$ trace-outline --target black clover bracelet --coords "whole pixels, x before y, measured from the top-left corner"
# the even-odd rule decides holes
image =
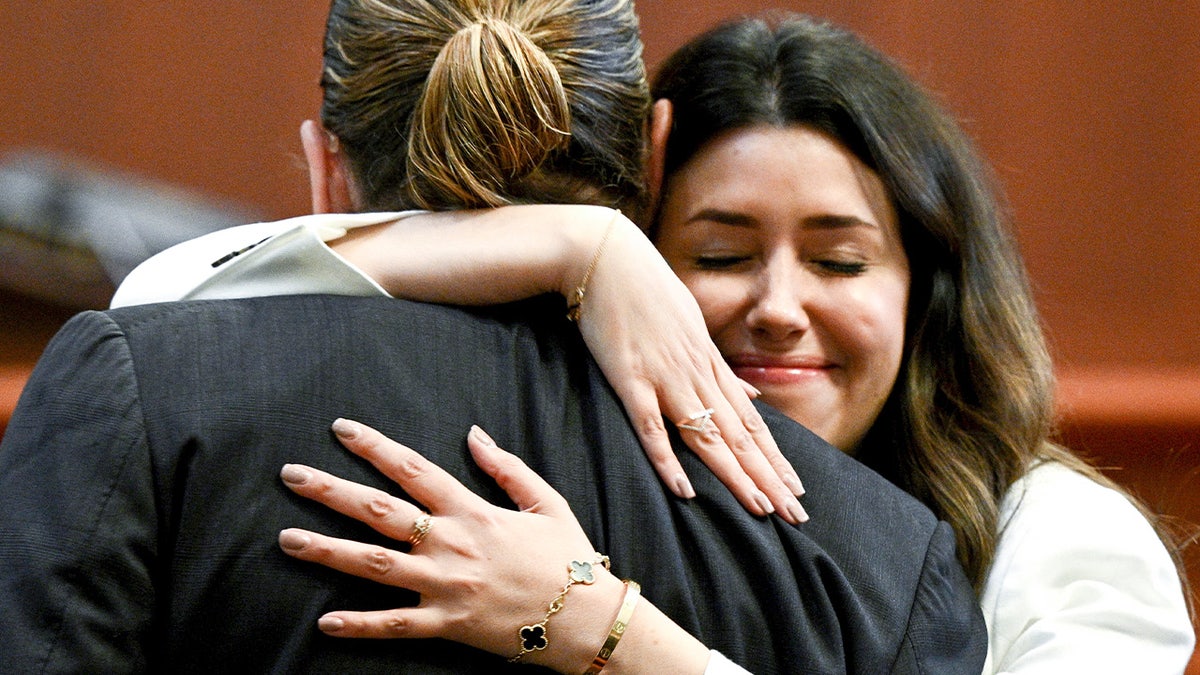
[[[577,584],[591,585],[596,579],[593,567],[597,565],[603,565],[605,569],[609,569],[610,563],[608,556],[597,553],[593,562],[573,560],[568,567],[569,575],[567,583],[554,599],[550,602],[548,610],[540,622],[522,627],[519,632],[521,648],[519,653],[507,660],[512,663],[517,662],[526,654],[547,648],[549,644],[546,632],[547,623],[553,615],[562,609],[564,599],[572,587]]]

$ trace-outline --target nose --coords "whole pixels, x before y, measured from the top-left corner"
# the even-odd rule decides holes
[[[750,299],[751,305],[746,315],[746,321],[749,329],[756,338],[774,341],[798,338],[810,327],[809,315],[806,310],[802,274],[794,258],[778,256],[766,262],[761,269]]]

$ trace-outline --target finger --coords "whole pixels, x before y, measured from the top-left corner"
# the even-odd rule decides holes
[[[774,505],[770,499],[755,483],[722,436],[721,422],[728,417],[722,411],[719,415],[715,405],[708,421],[701,426],[705,416],[695,407],[699,403],[692,403],[690,408],[686,408],[691,414],[675,415],[682,418],[676,422],[681,437],[685,443],[733,494],[744,507],[755,515],[766,516],[776,511]],[[700,429],[686,428],[692,426]]]
[[[382,639],[389,638],[428,638],[443,637],[445,632],[445,623],[437,620],[434,611],[422,608],[399,608],[395,609],[365,612],[337,611],[322,616],[318,621],[318,628],[324,633],[333,637]]]
[[[468,436],[468,447],[477,464],[501,487],[520,510],[554,516],[569,515],[571,511],[565,499],[551,486],[518,457],[499,448],[491,437],[478,426],[472,426]]]
[[[697,406],[709,401],[710,408],[690,408],[693,412],[685,415],[679,424],[681,436],[693,451],[697,453],[748,510],[759,515],[776,512],[791,524],[798,524],[807,520],[807,514],[768,457],[772,451],[783,464],[787,464],[761,418],[723,360],[714,360],[707,375],[716,380],[727,373],[727,387],[723,390],[712,385],[713,380],[699,376],[693,386],[700,399],[690,398],[688,405]],[[758,439],[746,425],[758,431],[766,447],[760,447]],[[735,409],[731,401],[740,403],[744,408],[741,412]],[[672,403],[671,408],[688,410]]]
[[[754,394],[745,399],[738,395],[738,388],[745,390],[748,386],[756,395],[759,391],[729,371],[723,361],[717,371],[719,386],[727,393],[730,404],[755,443],[777,474],[794,496],[802,496],[806,491],[795,469],[783,454],[758,410],[749,399],[757,398]]]
[[[713,419],[730,456],[739,467],[725,469],[735,482],[730,484],[722,474],[717,474],[733,490],[745,489],[743,477],[750,481],[754,488],[750,496],[756,503],[766,498],[771,506],[770,511],[778,513],[788,522],[794,525],[807,521],[808,517],[795,495],[784,482],[746,426],[744,420],[734,412],[733,408],[723,400],[715,404]],[[715,451],[724,457],[722,449],[718,447]],[[778,454],[778,449],[772,442],[771,446]]]
[[[733,436],[734,430],[728,423],[729,415],[724,395],[713,383],[713,369],[705,360],[703,355],[686,364],[686,370],[692,373],[692,388],[674,387],[657,392],[657,401],[666,415],[677,427],[682,440],[721,481],[747,510],[756,515],[765,516],[776,511],[773,502],[756,484],[740,463],[725,439],[725,435]],[[671,451],[670,457],[677,465],[678,461]]]
[[[338,571],[387,585],[421,592],[430,589],[433,585],[429,570],[424,569],[426,562],[417,556],[407,555],[384,547],[331,537],[306,530],[290,528],[281,531],[278,538],[279,545],[284,552],[295,558],[323,565]]]
[[[676,496],[685,499],[690,499],[696,496],[695,490],[679,462],[664,423],[664,415],[657,395],[651,387],[625,386],[619,388],[618,394],[623,403],[630,418],[634,423],[635,431],[643,448],[660,479]]]
[[[796,497],[795,488],[803,489],[790,465],[783,456],[760,415],[746,396],[736,377],[721,357],[714,351],[711,371],[721,389],[715,404],[714,422],[721,431],[722,437],[745,472],[761,492],[767,496],[775,510],[789,523],[795,525],[808,521],[808,516]]]
[[[761,391],[748,382],[740,378],[736,378],[745,393],[752,400],[756,399],[761,395]]]
[[[318,502],[342,514],[363,522],[379,532],[393,539],[405,539],[410,536],[415,519],[423,512],[415,505],[395,497],[375,488],[352,482],[313,468],[297,464],[289,464],[284,466],[279,475],[287,487],[300,495]]]
[[[342,444],[353,453],[365,459],[387,476],[400,485],[409,495],[435,513],[455,512],[478,507],[483,500],[464,486],[451,475],[410,448],[394,441],[369,426],[346,419],[337,419],[331,427]]]

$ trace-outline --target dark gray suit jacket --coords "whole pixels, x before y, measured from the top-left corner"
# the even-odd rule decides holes
[[[419,450],[495,503],[509,502],[470,461],[463,442],[470,423],[479,424],[548,479],[568,499],[596,548],[612,557],[615,574],[640,581],[648,598],[708,645],[756,672],[978,673],[985,650],[984,628],[972,590],[955,560],[952,533],[915,500],[800,427],[764,408],[777,440],[806,483],[811,522],[801,527],[751,516],[681,444],[679,453],[699,495],[689,502],[675,498],[659,484],[619,404],[557,303],[545,299],[479,312],[378,298],[298,297],[169,304],[81,314],[51,344],[27,386],[0,448],[0,672],[455,672],[532,671],[465,646],[437,640],[337,640],[320,634],[314,620],[325,610],[385,608],[415,601],[412,596],[291,559],[276,549],[277,532],[292,525],[378,542],[367,528],[289,493],[276,478],[282,463],[305,462],[354,480],[396,489],[337,444],[327,427],[338,415],[358,419]]]

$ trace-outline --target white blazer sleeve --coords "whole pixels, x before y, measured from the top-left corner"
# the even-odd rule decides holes
[[[704,675],[750,675],[749,671],[746,670],[729,659],[716,650],[710,650],[710,659],[706,667]]]
[[[371,278],[327,246],[326,242],[342,237],[349,229],[393,221],[420,212],[309,215],[275,222],[259,223],[229,228],[178,244],[144,261],[123,280],[110,303],[112,307],[191,299],[222,299],[261,296],[318,293],[365,296],[389,294]]]
[[[1001,506],[1001,534],[996,557],[987,578],[981,603],[988,626],[990,647],[985,673],[1053,674],[1068,673],[1183,673],[1196,641],[1175,566],[1166,549],[1142,514],[1122,495],[1054,462],[1036,467],[1012,487]]]

